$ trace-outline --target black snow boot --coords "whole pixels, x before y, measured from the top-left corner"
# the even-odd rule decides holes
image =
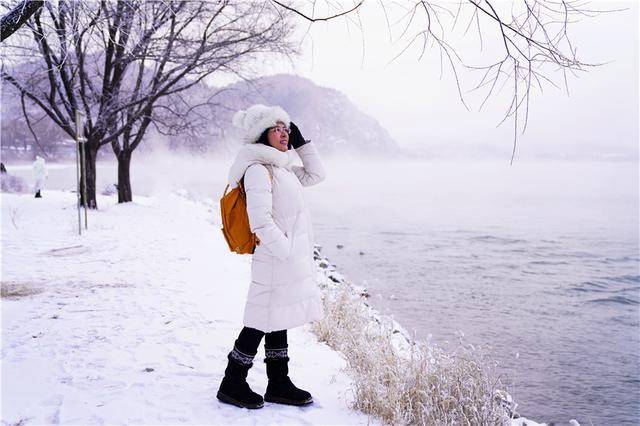
[[[248,356],[239,362],[232,354],[238,350],[234,348],[234,351],[228,355],[228,364],[225,370],[225,375],[216,396],[220,401],[243,408],[254,409],[262,408],[264,404],[262,396],[252,391],[246,381],[248,370],[254,365],[251,361],[253,357]]]
[[[300,406],[310,404],[314,401],[309,392],[299,389],[293,384],[288,376],[288,356],[269,357],[269,350],[265,350],[266,354],[265,362],[268,379],[268,385],[264,397],[264,401],[282,404]],[[281,349],[279,354],[282,355]]]
[[[42,198],[41,193],[41,192],[39,189],[35,194],[35,198]]]

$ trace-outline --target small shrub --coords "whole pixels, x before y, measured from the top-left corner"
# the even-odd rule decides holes
[[[29,296],[41,293],[43,290],[38,287],[24,283],[16,283],[0,282],[0,297],[10,299],[15,299]]]
[[[495,396],[501,384],[494,371],[495,363],[474,346],[461,344],[454,353],[448,353],[435,345],[423,342],[400,341],[394,327],[393,321],[383,318],[376,321],[372,320],[373,311],[353,289],[344,288],[324,290],[325,318],[313,324],[313,330],[320,340],[342,353],[347,361],[354,388],[353,408],[377,417],[389,424],[411,424],[434,425],[450,424],[491,425],[503,424],[509,420],[507,412]]]
[[[28,189],[28,185],[24,181],[23,179],[3,172],[0,176],[0,191],[8,193],[26,193]]]

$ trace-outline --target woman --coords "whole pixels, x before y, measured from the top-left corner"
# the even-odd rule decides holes
[[[221,401],[246,408],[261,408],[265,401],[293,405],[305,405],[314,402],[310,393],[296,387],[288,377],[287,329],[320,319],[323,315],[320,293],[315,281],[315,268],[313,262],[313,237],[310,217],[303,198],[302,187],[316,184],[324,179],[324,168],[313,143],[304,139],[299,130],[282,108],[276,106],[254,105],[246,110],[237,112],[233,118],[234,125],[246,131],[246,144],[240,151],[229,172],[229,185],[234,188],[243,177],[250,227],[260,241],[253,254],[251,270],[251,281],[244,312],[244,326],[228,356],[228,363],[217,396]],[[265,338],[265,360],[268,383],[264,398],[250,389],[246,378],[263,335]],[[303,166],[292,165],[296,158],[293,149],[300,156]]]

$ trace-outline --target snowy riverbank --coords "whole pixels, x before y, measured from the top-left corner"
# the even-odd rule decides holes
[[[299,408],[267,404],[263,410],[242,410],[219,403],[214,397],[225,366],[227,354],[241,326],[242,308],[249,281],[250,257],[230,254],[219,230],[219,216],[214,202],[189,200],[186,193],[168,194],[152,198],[136,197],[136,202],[118,206],[114,197],[99,197],[100,211],[89,212],[89,230],[78,236],[74,193],[48,190],[42,200],[28,195],[2,194],[2,424],[100,424],[104,423],[173,424],[371,424],[380,422],[348,407],[354,394],[343,356],[319,341],[308,326],[290,331],[291,374],[296,383],[314,393],[315,405]],[[249,384],[258,392],[264,392],[266,380],[261,349],[255,366],[249,374]],[[340,282],[341,277],[318,255],[320,285]],[[524,424],[524,418],[511,424]]]
[[[295,408],[269,404],[259,411],[241,410],[219,403],[215,396],[226,362],[226,356],[239,330],[245,293],[249,282],[249,258],[231,254],[222,239],[213,211],[174,194],[162,199],[137,198],[135,204],[117,205],[112,197],[100,197],[100,211],[89,213],[89,231],[78,237],[74,194],[70,193],[47,191],[44,199],[35,199],[28,195],[2,194],[2,292],[34,293],[28,296],[2,299],[2,424],[99,424],[103,423],[174,424],[301,424],[368,424],[368,417],[347,407],[348,378],[339,370],[345,365],[339,354],[320,343],[306,327],[291,331],[291,370],[296,382],[312,391],[317,402],[309,408]],[[248,377],[251,387],[262,393],[267,385],[263,362],[258,361]]]

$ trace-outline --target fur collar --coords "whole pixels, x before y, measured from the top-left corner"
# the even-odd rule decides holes
[[[275,148],[261,144],[254,143],[243,146],[238,153],[234,162],[229,170],[228,181],[231,188],[235,187],[240,180],[244,175],[248,167],[254,164],[268,164],[277,167],[281,167],[289,169],[296,159],[294,150],[289,150],[285,152],[280,151]]]

